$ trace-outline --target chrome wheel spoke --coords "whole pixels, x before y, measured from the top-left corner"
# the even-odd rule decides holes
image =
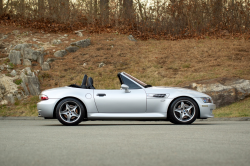
[[[69,110],[63,110],[65,111],[60,111],[60,114],[65,115],[67,115],[68,111]]]
[[[188,100],[181,100],[177,102],[174,107],[173,110],[174,115],[176,119],[182,122],[186,122],[192,120],[194,116],[195,108],[192,102]]]
[[[182,110],[176,109],[173,111],[180,113],[181,115]]]
[[[77,107],[78,106],[72,106],[71,111],[75,112],[75,111]]]
[[[186,110],[189,112],[193,107],[194,106],[189,106]]]
[[[183,113],[180,113],[180,120],[184,119],[183,118]]]
[[[181,102],[181,109],[185,109],[185,105],[184,102]]]
[[[72,112],[72,116],[77,117],[79,117],[79,114],[75,113],[77,112]]]
[[[73,101],[66,101],[66,102],[62,104],[60,110],[59,109],[59,113],[61,120],[62,120],[67,123],[73,123],[77,121],[78,121],[81,116],[81,108],[78,104],[77,102]]]
[[[71,116],[72,118],[71,114],[68,114],[67,117],[67,122],[70,122]]]
[[[66,103],[66,110],[70,111],[70,105],[69,107],[68,103]]]
[[[192,116],[187,110],[186,112],[186,117],[187,115],[190,119]]]

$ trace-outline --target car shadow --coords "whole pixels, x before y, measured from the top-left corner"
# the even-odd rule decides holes
[[[127,123],[125,124],[121,124],[117,123],[117,124],[112,123],[108,123],[107,125],[107,123],[101,124],[100,123],[96,124],[87,124],[81,123],[78,125],[73,127],[90,126],[88,127],[95,126],[146,126],[144,125],[151,126],[164,126],[162,125],[171,126],[190,126],[205,125],[220,125],[222,124],[214,123],[195,123],[187,125],[186,124],[182,125],[184,124],[176,124],[166,123],[162,124],[158,123],[152,124],[141,124],[143,123],[137,124],[131,124]],[[62,126],[66,127],[65,126],[59,123],[60,124],[54,124],[42,125],[45,126]],[[72,127],[71,125],[70,127]]]

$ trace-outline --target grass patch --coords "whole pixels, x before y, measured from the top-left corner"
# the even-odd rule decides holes
[[[9,69],[14,69],[14,67],[15,67],[13,63],[9,63],[8,66],[9,64]]]
[[[22,79],[14,79],[13,81],[16,85],[20,85],[22,83]]]
[[[9,73],[4,74],[9,77],[15,77],[13,76]]]
[[[10,59],[8,58],[6,59],[5,59],[3,63],[6,65],[8,64],[9,61],[10,63]]]
[[[250,117],[250,98],[247,98],[243,100],[232,104],[231,105],[219,108],[213,111],[214,116],[218,118],[223,117]]]
[[[6,117],[9,116],[15,116],[13,117],[22,116],[37,116],[37,104],[39,101],[39,97],[37,96],[31,96],[29,97],[23,101],[19,101],[17,100],[14,105],[0,105],[0,116]]]

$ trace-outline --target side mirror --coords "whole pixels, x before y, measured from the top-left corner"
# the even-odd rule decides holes
[[[130,93],[129,89],[128,91],[129,87],[129,86],[125,84],[123,84],[120,86],[122,87],[120,88],[125,90],[125,93]]]

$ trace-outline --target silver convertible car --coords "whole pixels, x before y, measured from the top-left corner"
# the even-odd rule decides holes
[[[95,89],[93,85],[93,79],[85,74],[81,86],[74,84],[69,86],[51,89],[43,91],[39,96],[41,101],[37,105],[38,113],[40,117],[44,117],[45,119],[56,118],[64,125],[78,125],[80,122],[88,120],[167,120],[175,124],[190,124],[197,119],[204,119],[213,117],[212,111],[217,107],[213,103],[212,98],[206,94],[191,90],[182,88],[170,87],[159,87],[148,85],[134,77],[124,72],[122,72],[117,75],[121,84],[121,88],[108,90],[102,89]]]

